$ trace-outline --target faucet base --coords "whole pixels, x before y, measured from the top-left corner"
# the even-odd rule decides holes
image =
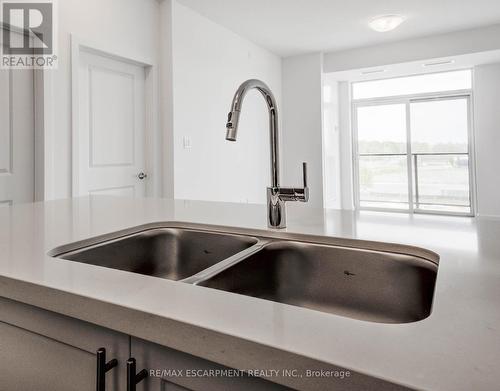
[[[281,229],[286,228],[286,205],[285,201],[280,196],[280,188],[276,187],[267,187],[267,202],[268,224],[269,228],[277,229]]]

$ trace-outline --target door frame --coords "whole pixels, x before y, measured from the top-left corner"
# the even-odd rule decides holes
[[[34,185],[33,201],[41,201],[50,197],[50,192],[52,188],[48,185],[48,177],[51,172],[48,158],[53,155],[46,149],[50,138],[50,131],[51,127],[49,121],[51,116],[45,111],[51,107],[48,94],[49,90],[48,85],[52,83],[51,74],[47,69],[32,69],[33,73],[33,88],[34,148]],[[33,34],[18,27],[7,24],[0,21],[0,32],[3,30],[9,30],[12,32],[23,35],[29,35],[30,39],[33,40]]]
[[[145,59],[119,54],[114,51],[83,39],[71,33],[71,97],[72,101],[71,112],[72,121],[71,142],[72,168],[71,193],[73,197],[80,195],[79,178],[80,161],[79,156],[78,136],[80,132],[79,110],[80,104],[79,88],[80,66],[80,55],[82,51],[106,57],[134,65],[143,67],[145,71],[145,118],[144,141],[145,168],[148,174],[145,192],[146,196],[159,196],[161,192],[161,167],[159,161],[161,150],[158,103],[158,68],[151,59]]]

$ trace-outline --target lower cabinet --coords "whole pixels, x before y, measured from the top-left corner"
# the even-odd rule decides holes
[[[113,364],[113,359],[117,360],[117,366],[108,365],[109,371],[100,371],[101,382],[99,391],[126,391],[126,362],[129,356],[129,336],[85,322],[10,300],[0,298],[0,391],[96,391],[98,378],[97,351],[101,348],[105,349],[105,362]],[[102,363],[104,354],[102,350],[99,355]]]
[[[281,391],[290,389],[257,377],[243,376],[234,370],[194,356],[79,320],[8,299],[0,298],[0,391],[150,391]]]
[[[290,390],[289,388],[255,377],[235,375],[235,371],[231,369],[197,357],[146,341],[131,337],[131,356],[135,358],[138,372],[145,369],[149,375],[137,385],[137,391],[260,391],[279,391]],[[227,372],[231,375],[226,376]]]

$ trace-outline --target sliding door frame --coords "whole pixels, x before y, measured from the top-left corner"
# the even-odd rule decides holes
[[[352,144],[353,148],[352,159],[353,169],[354,199],[355,208],[359,210],[382,211],[415,214],[425,214],[459,216],[474,217],[477,209],[476,204],[476,191],[475,156],[473,123],[472,90],[457,90],[432,93],[376,98],[353,100],[351,105],[352,131]],[[410,108],[412,103],[434,101],[453,100],[455,99],[466,99],[467,105],[468,149],[469,196],[470,204],[470,212],[462,212],[424,210],[414,207],[414,185],[416,178],[414,178],[413,159],[411,134],[411,113]],[[408,208],[406,209],[361,206],[360,193],[360,182],[359,167],[360,157],[358,145],[358,109],[362,107],[367,107],[391,105],[397,104],[405,106],[406,120],[406,137],[407,149],[405,154],[400,154],[402,156],[406,154],[407,160],[408,200]],[[393,156],[398,156],[399,154],[387,154]]]

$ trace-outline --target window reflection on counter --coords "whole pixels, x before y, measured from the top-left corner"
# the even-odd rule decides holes
[[[478,232],[476,221],[472,218],[419,215],[410,216],[406,214],[389,214],[378,212],[363,211],[359,213],[355,226],[357,238],[380,241],[389,241],[411,245],[421,246],[425,243],[428,249],[439,252],[439,249],[444,249],[462,252],[473,253],[478,253]]]

